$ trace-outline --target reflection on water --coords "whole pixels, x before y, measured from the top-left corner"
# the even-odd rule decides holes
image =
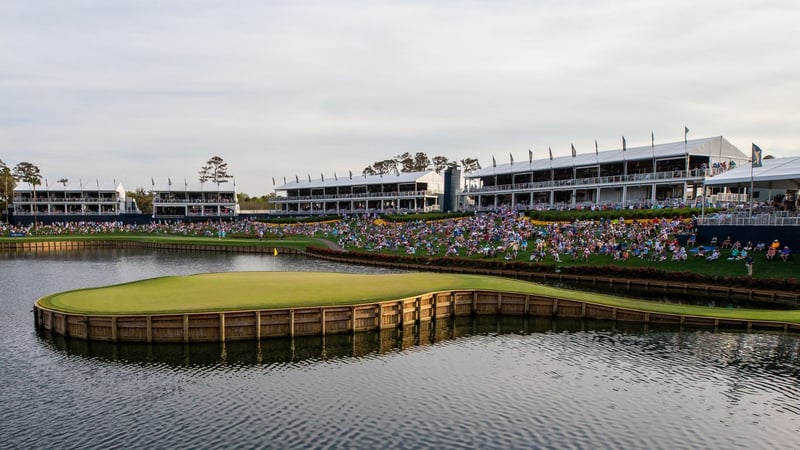
[[[553,333],[593,333],[598,337],[604,335],[613,340],[628,335],[643,337],[641,343],[651,349],[657,348],[666,353],[674,350],[658,339],[666,335],[677,337],[708,333],[716,330],[665,324],[648,324],[563,318],[551,318],[516,316],[464,316],[436,320],[402,328],[390,328],[352,334],[348,333],[319,336],[267,339],[260,341],[237,341],[221,343],[122,343],[86,341],[43,331],[38,333],[43,344],[68,355],[109,361],[135,363],[157,363],[178,366],[209,366],[228,365],[291,364],[334,360],[342,358],[358,358],[402,351],[475,336],[530,335]],[[778,346],[763,356],[787,360],[794,364],[766,365],[767,368],[790,367],[790,374],[800,375],[800,341],[797,336],[776,333]],[[725,330],[718,330],[711,335],[725,336]],[[738,330],[730,330],[736,335]]]

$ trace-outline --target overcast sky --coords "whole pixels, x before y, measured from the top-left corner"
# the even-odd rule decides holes
[[[691,138],[723,135],[747,154],[754,140],[768,155],[787,156],[800,154],[800,1],[678,0],[426,1],[110,0],[0,0],[0,159],[10,166],[25,160],[37,165],[50,183],[60,178],[122,182],[127,190],[149,186],[151,178],[196,181],[198,168],[214,154],[225,159],[240,191],[256,196],[272,192],[272,177],[278,180],[359,173],[373,162],[406,152],[440,155],[456,160],[474,156],[486,167],[494,154],[499,162],[527,159],[530,147],[536,158],[570,153],[572,143],[579,153],[593,151],[596,138],[601,149],[619,149],[624,135],[630,147],[649,144],[652,130],[657,143],[682,140],[685,125]]]

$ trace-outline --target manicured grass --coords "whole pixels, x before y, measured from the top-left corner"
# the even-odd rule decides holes
[[[436,291],[475,289],[533,294],[585,301],[620,307],[678,314],[741,319],[800,322],[800,311],[779,311],[711,308],[696,306],[663,304],[549,287],[523,281],[476,275],[423,273],[390,274],[374,275],[307,272],[230,272],[156,278],[107,287],[77,290],[49,295],[39,300],[40,306],[64,312],[93,315],[151,314],[327,306],[365,303],[409,297]]]
[[[704,257],[696,257],[694,253],[689,253],[688,261],[652,261],[631,256],[627,261],[615,261],[611,255],[604,255],[592,254],[587,262],[580,258],[573,260],[570,256],[561,254],[561,262],[556,262],[549,255],[539,264],[556,268],[571,266],[622,267],[641,267],[650,268],[673,272],[691,272],[709,276],[728,277],[743,277],[748,274],[743,260],[728,260],[731,250],[723,249],[719,260],[711,262],[706,261]],[[772,261],[766,260],[764,253],[754,253],[755,262],[753,278],[782,279],[797,279],[800,272],[800,257],[793,255],[786,263],[776,256]],[[529,261],[532,250],[525,252],[519,252],[516,261],[523,262]],[[397,255],[406,255],[404,251],[381,250],[375,253]],[[479,255],[457,257],[463,258],[476,259],[486,259]],[[350,246],[346,250],[364,252],[365,250]],[[445,253],[443,250],[430,257],[443,257]],[[502,261],[505,254],[501,253],[493,259]],[[415,256],[428,256],[426,252],[421,252]]]

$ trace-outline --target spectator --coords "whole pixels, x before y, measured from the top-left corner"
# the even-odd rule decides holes
[[[719,248],[714,248],[714,249],[711,255],[706,258],[707,262],[708,260],[709,262],[718,260],[720,257],[720,252]]]
[[[788,246],[784,246],[784,247],[780,254],[781,259],[786,263],[790,255],[790,250]]]

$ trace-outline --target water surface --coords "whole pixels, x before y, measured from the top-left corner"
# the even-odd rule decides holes
[[[36,298],[56,291],[117,283],[156,276],[230,270],[284,270],[373,271],[377,269],[308,260],[300,257],[193,253],[154,253],[137,250],[94,250],[44,254],[0,254],[0,334],[2,338],[0,374],[5,399],[0,404],[0,448],[649,448],[797,448],[800,427],[800,340],[796,335],[734,332],[564,320],[483,317],[441,321],[419,327],[362,334],[240,343],[185,345],[88,343],[34,332],[31,304]]]

